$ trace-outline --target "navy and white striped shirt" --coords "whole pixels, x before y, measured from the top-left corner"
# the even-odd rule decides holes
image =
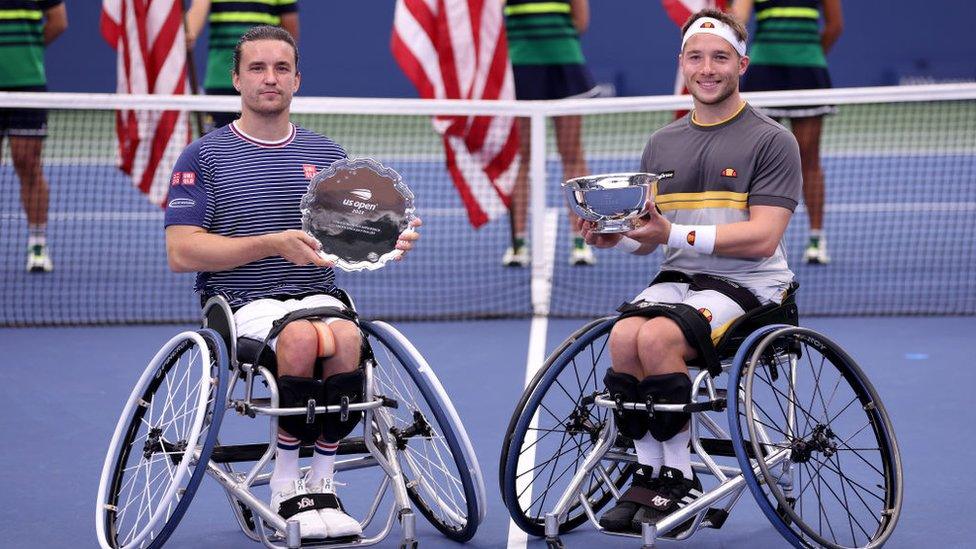
[[[313,175],[347,154],[331,139],[293,125],[290,136],[279,142],[263,142],[246,135],[233,124],[229,124],[191,143],[183,152],[174,167],[165,217],[165,225],[188,225],[201,227],[213,234],[230,237],[245,237],[301,228],[300,202]],[[195,288],[205,298],[220,294],[235,308],[264,297],[330,292],[334,287],[334,273],[332,269],[313,266],[297,266],[278,256],[266,258],[225,271],[198,273]]]

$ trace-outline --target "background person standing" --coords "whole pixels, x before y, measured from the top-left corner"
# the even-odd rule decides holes
[[[820,89],[832,87],[825,55],[835,43],[842,32],[843,24],[840,0],[761,0],[756,3],[756,28],[749,51],[751,62],[742,84],[742,91]],[[790,107],[764,108],[764,113],[781,121],[784,117],[790,119],[790,126],[799,144],[802,165],[804,202],[809,219],[810,235],[803,257],[804,263],[823,264],[830,262],[823,227],[825,196],[824,176],[820,161],[820,140],[824,115],[836,111],[832,106]],[[754,0],[736,0],[731,9],[733,14],[743,25],[747,25],[754,6]],[[821,30],[819,22],[822,13],[824,23]]]
[[[28,3],[15,0],[0,0],[0,32],[5,38],[0,44],[0,91],[47,91],[44,58],[45,48],[67,29],[67,12],[62,0],[40,0]],[[49,204],[49,187],[43,173],[41,158],[43,141],[47,134],[47,111],[43,109],[0,109],[0,140],[5,136],[9,137],[12,161],[20,183],[20,198],[27,219],[28,233],[27,272],[50,272],[54,267],[48,251],[46,236]]]

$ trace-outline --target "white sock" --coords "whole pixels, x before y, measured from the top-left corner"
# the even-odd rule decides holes
[[[690,456],[690,426],[689,428],[677,434],[669,440],[663,442],[664,464],[669,467],[680,470],[686,479],[692,479],[692,470]]]
[[[46,246],[46,224],[28,224],[28,246],[31,247],[37,245]]]
[[[647,466],[653,467],[653,471],[652,476],[655,478],[659,477],[660,469],[664,462],[664,447],[662,442],[655,439],[649,431],[640,439],[634,441],[636,451],[639,464]]]
[[[338,446],[338,442],[330,443],[320,438],[316,442],[315,448],[308,480],[309,483],[316,483],[324,479],[332,479],[334,475],[334,468]]]
[[[822,229],[811,229],[809,232],[809,236],[812,238],[821,238],[825,235]]]
[[[269,484],[272,490],[276,491],[285,486],[289,483],[299,479],[299,456],[300,444],[299,440],[279,431],[277,439],[274,470],[270,479]]]

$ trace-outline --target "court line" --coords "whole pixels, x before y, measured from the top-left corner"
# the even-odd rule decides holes
[[[530,329],[526,363],[526,372],[523,387],[527,387],[545,361],[548,325],[548,316],[537,315],[532,318]],[[546,227],[544,247],[546,259],[546,271],[545,282],[550,288],[545,290],[546,308],[548,312],[551,299],[551,284],[555,258],[555,244],[561,208],[547,208],[545,222]],[[524,470],[523,465],[535,463],[535,441],[539,417],[537,412],[532,419],[525,437],[524,445],[530,448],[520,456],[516,471]],[[524,549],[528,541],[527,535],[510,518],[507,549]],[[522,493],[518,500],[522,506],[531,502],[532,493],[531,484],[534,476],[530,473],[517,480],[515,493]]]

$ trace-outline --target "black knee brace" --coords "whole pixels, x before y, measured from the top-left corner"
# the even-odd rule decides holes
[[[609,368],[604,378],[604,385],[608,391],[610,398],[618,402],[633,402],[638,403],[643,401],[638,390],[638,381],[633,375],[619,373]],[[614,415],[618,430],[621,434],[635,440],[642,438],[648,429],[648,416],[646,412],[638,410],[624,410],[614,409]]]
[[[325,401],[324,394],[324,382],[319,379],[291,376],[279,376],[277,382],[279,397],[279,407],[284,408],[307,408],[310,401],[314,401],[314,406],[323,406]],[[280,416],[278,422],[279,427],[305,444],[313,444],[320,433],[320,424],[313,416],[310,421],[308,415],[298,415]]]
[[[651,398],[655,404],[689,404],[691,397],[690,393],[692,385],[690,378],[685,373],[672,373],[668,374],[648,376],[638,384],[639,400],[644,402]],[[654,438],[660,441],[665,441],[671,439],[684,428],[690,418],[690,413],[684,412],[655,412],[648,422],[648,429]]]
[[[328,406],[343,404],[344,398],[347,404],[362,402],[364,390],[364,373],[360,368],[355,371],[332,375],[325,380],[325,399]],[[350,411],[344,416],[338,413],[324,414],[322,424],[322,434],[325,441],[336,442],[347,436],[356,426],[362,417],[362,413]]]

